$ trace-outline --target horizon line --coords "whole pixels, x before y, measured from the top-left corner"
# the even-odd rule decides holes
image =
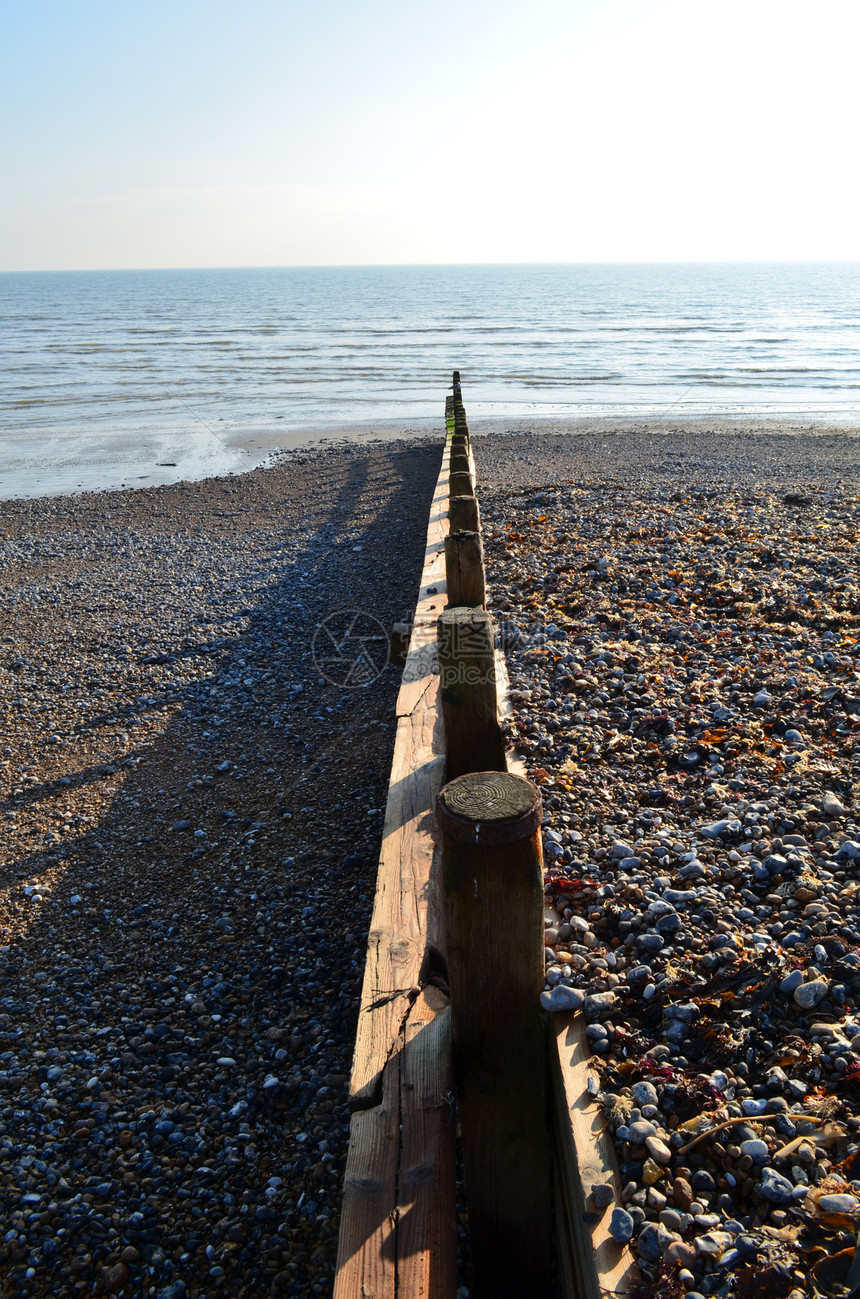
[[[683,259],[593,259],[578,261],[514,261],[362,262],[190,265],[39,267],[0,269],[0,275],[86,274],[142,272],[322,270],[473,268],[566,267],[602,266],[625,267],[738,266],[836,266],[860,265],[860,258],[819,258],[797,257],[772,259],[749,258]]]

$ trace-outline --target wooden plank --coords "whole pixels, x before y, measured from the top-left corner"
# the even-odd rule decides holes
[[[399,1061],[391,1060],[382,1072],[380,1104],[371,1109],[353,1114],[350,1123],[350,1140],[344,1182],[334,1299],[396,1299],[396,1211],[400,1137],[400,1092]]]
[[[428,687],[437,680],[436,639],[436,619],[446,603],[447,591],[445,572],[444,542],[448,532],[448,448],[446,444],[439,477],[431,504],[423,571],[414,613],[411,639],[396,707],[397,717],[409,715],[416,707],[435,708],[435,700],[423,699]]]
[[[441,930],[441,907],[430,879],[436,842],[434,809],[436,796],[444,781],[444,753],[436,724],[436,696],[438,681],[426,656],[431,627],[435,646],[435,618],[445,599],[427,594],[440,564],[444,573],[444,528],[435,522],[430,525],[415,626],[404,673],[414,676],[401,687],[397,708],[397,729],[384,824],[375,900],[371,922],[350,1089],[351,1106],[374,1104],[381,1066],[393,1053],[408,1006],[403,996],[418,984],[425,951],[428,924],[436,944]],[[447,480],[447,453],[437,483],[437,496]]]
[[[571,1249],[567,1259],[561,1250],[560,1264],[565,1284],[564,1295],[574,1299],[599,1299],[607,1293],[625,1296],[639,1273],[630,1247],[617,1245],[608,1232],[613,1205],[598,1211],[588,1196],[593,1185],[609,1182],[616,1190],[616,1203],[620,1203],[622,1187],[612,1140],[605,1127],[603,1110],[589,1090],[589,1079],[595,1094],[599,1085],[598,1075],[590,1063],[590,1051],[582,1013],[553,1015],[550,1058],[557,1124],[555,1143],[563,1226]]]
[[[405,1029],[405,1048],[401,1055],[402,1146],[400,1168],[397,1243],[397,1295],[426,1299],[452,1299],[456,1289],[456,1231],[454,1129],[454,1083],[449,999],[435,987],[425,988],[411,1010]]]
[[[444,539],[447,532],[448,450],[447,443],[429,517],[425,558],[409,649],[397,703],[397,728],[350,1085],[351,1122],[334,1299],[452,1299],[456,1286],[455,1165],[452,1099],[453,1069],[448,996],[436,987],[423,986],[430,952],[443,950],[442,909],[439,896],[435,798],[444,781],[444,739],[437,714],[436,618],[445,604]]]

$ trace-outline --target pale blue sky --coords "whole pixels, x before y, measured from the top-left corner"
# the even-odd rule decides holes
[[[0,0],[0,98],[4,125],[0,142],[0,269],[420,262],[860,258],[854,65],[860,38],[860,12],[853,0],[825,0],[816,7],[787,0],[440,0],[432,4],[212,0],[74,0]]]

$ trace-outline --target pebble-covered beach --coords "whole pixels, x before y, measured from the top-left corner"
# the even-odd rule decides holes
[[[595,444],[529,432],[475,441],[489,583],[511,681],[510,740],[544,794],[547,894],[545,1006],[583,1011],[602,1088],[597,1098],[614,1138],[623,1189],[592,1186],[590,1207],[638,1257],[645,1292],[663,1296],[841,1295],[860,1282],[854,1261],[860,1215],[860,647],[858,438],[838,432],[711,430],[704,424],[692,429],[639,430]]]
[[[326,615],[343,608],[363,609],[387,626],[411,613],[421,570],[428,510],[439,467],[441,444],[391,443],[303,455],[246,476],[141,490],[0,504],[0,1071],[1,1293],[60,1297],[104,1293],[130,1296],[323,1295],[331,1291],[348,1123],[346,1092],[391,756],[397,677],[390,667],[364,688],[349,690],[321,679],[312,659],[313,631]]]

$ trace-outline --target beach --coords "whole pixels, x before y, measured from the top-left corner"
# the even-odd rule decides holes
[[[329,1294],[348,1121],[344,1106],[394,730],[395,673],[390,667],[360,689],[345,689],[322,678],[313,661],[314,629],[339,608],[366,610],[384,629],[411,611],[421,568],[426,517],[441,455],[441,437],[434,447],[400,443],[323,453],[243,476],[153,489],[5,503],[0,509],[3,609],[0,661],[2,816],[2,1011],[4,1241],[0,1242],[6,1283],[22,1294],[122,1293],[140,1295]]]
[[[860,969],[857,893],[860,856],[860,587],[857,568],[860,498],[852,441],[825,432],[793,437],[756,429],[664,437],[656,430],[604,441],[600,459],[561,437],[513,437],[476,450],[491,606],[512,684],[508,739],[544,798],[546,1010],[581,1013],[600,1082],[596,1099],[615,1142],[620,1178],[584,1187],[589,1211],[621,1246],[630,1243],[646,1283],[660,1295],[737,1295],[759,1288],[801,1296],[840,1293],[854,1256],[860,1209]]]
[[[365,610],[384,630],[413,610],[442,433],[294,453],[252,473],[132,490],[7,501],[0,505],[2,741],[2,1066],[6,1074],[0,1166],[7,1202],[2,1263],[18,1294],[66,1296],[101,1291],[175,1298],[212,1294],[329,1294],[349,1119],[344,1106],[393,740],[397,674],[389,666],[354,689],[319,676],[314,631],[338,609]],[[850,430],[745,424],[603,422],[586,433],[516,422],[484,432],[476,420],[474,442],[494,617],[504,625],[515,714],[509,737],[544,788],[559,871],[612,883],[606,865],[626,843],[646,899],[664,847],[674,873],[701,859],[704,874],[745,863],[797,851],[805,870],[838,857],[855,828],[850,735],[807,728],[801,749],[782,737],[803,721],[793,703],[776,735],[738,776],[698,756],[688,771],[660,736],[655,752],[672,770],[650,772],[643,788],[665,790],[651,807],[624,795],[631,768],[617,762],[643,718],[671,714],[655,697],[632,727],[606,712],[604,676],[638,655],[637,675],[685,635],[699,636],[697,678],[717,675],[675,560],[695,568],[692,555],[667,556],[651,609],[632,605],[630,573],[613,576],[629,534],[695,534],[732,577],[713,512],[740,523],[772,551],[767,573],[801,551],[808,570],[826,564],[824,600],[845,599],[831,638],[811,652],[858,663],[843,642],[856,622],[857,439]],[[563,986],[591,997],[589,963],[614,935],[604,897],[588,893],[585,917],[604,906],[594,946],[571,944],[573,905],[548,949]],[[821,839],[810,809],[809,853],[786,839],[784,796],[806,762],[827,763],[814,792],[839,801]],[[737,819],[739,799],[776,798],[766,830],[744,837],[704,844],[701,824]],[[857,989],[829,966],[820,976],[846,993],[818,1010],[838,1028],[838,1059]],[[552,619],[570,641],[565,672],[536,640]],[[641,1166],[624,1203],[655,1225],[670,1199],[652,1217]],[[588,740],[576,779],[569,773],[566,726]],[[744,658],[743,675],[775,697],[782,689],[776,663],[761,679]],[[734,653],[748,656],[757,624],[743,609]],[[632,1119],[619,1088],[607,1080],[608,1111]],[[698,821],[672,819],[674,806],[694,796]],[[732,915],[730,934],[755,934],[756,925]],[[720,1187],[700,1211],[720,1214]],[[743,877],[761,907],[769,892]],[[829,683],[832,666],[803,665]],[[563,937],[573,964],[555,960]],[[672,1245],[690,1239],[666,1223]],[[664,999],[659,960],[651,983]],[[803,947],[804,971],[819,959]]]

